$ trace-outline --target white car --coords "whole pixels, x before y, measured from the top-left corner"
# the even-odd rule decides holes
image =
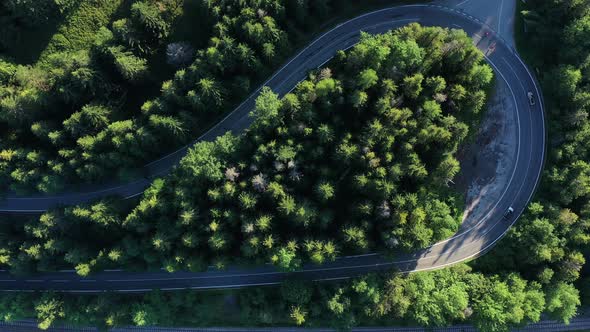
[[[529,91],[527,94],[529,101],[530,105],[533,106],[535,105],[534,95],[533,93]]]
[[[503,218],[505,219],[509,219],[512,214],[514,213],[514,209],[511,207],[510,206],[504,214]]]

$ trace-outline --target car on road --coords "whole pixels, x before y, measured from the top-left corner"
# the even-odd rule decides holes
[[[494,52],[496,49],[496,42],[493,42],[493,44],[492,42],[490,46],[489,44],[488,51],[490,52]]]
[[[506,211],[503,216],[504,219],[509,219],[512,215],[514,213],[514,209],[511,207],[509,207]]]
[[[529,91],[527,94],[529,100],[529,104],[532,106],[536,105],[535,104],[534,95],[533,93]]]

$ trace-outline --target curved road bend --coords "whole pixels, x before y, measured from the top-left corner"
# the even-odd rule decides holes
[[[291,274],[278,272],[271,266],[248,269],[244,268],[232,268],[222,271],[211,270],[203,273],[180,272],[168,273],[163,271],[149,272],[127,272],[116,270],[97,273],[88,278],[81,278],[73,271],[54,272],[25,278],[16,278],[7,272],[0,272],[0,291],[21,291],[50,290],[81,293],[110,291],[131,292],[141,292],[153,289],[174,290],[189,288],[198,289],[227,288],[278,284],[289,276],[311,280],[329,280],[344,279],[374,271],[388,270],[394,268],[405,272],[437,269],[476,257],[486,252],[503,236],[524,210],[533,195],[543,167],[545,148],[545,131],[542,101],[534,79],[516,53],[500,40],[496,40],[496,49],[488,53],[487,58],[500,80],[504,80],[508,86],[517,109],[518,149],[511,179],[497,203],[472,228],[423,250],[409,254],[402,254],[392,259],[373,254],[340,258],[335,261],[319,266],[307,265],[302,270]],[[277,72],[266,84],[282,96],[305,78],[309,70],[319,67],[331,59],[336,51],[353,46],[359,40],[359,32],[380,33],[414,22],[427,26],[439,26],[464,29],[469,35],[481,34],[485,27],[480,23],[454,10],[438,6],[422,5],[411,5],[382,10],[361,16],[340,25],[320,37]],[[247,127],[250,122],[247,114],[254,104],[255,94],[217,126],[204,135],[201,139],[212,139],[228,130],[238,131]],[[182,150],[150,165],[154,175],[170,170],[172,162],[180,159],[186,150]],[[114,190],[125,195],[138,194],[124,185]],[[530,106],[526,94],[528,90],[535,92],[536,106]],[[509,220],[503,220],[503,214],[511,205],[516,211]],[[37,207],[47,207],[52,203],[42,199]],[[22,207],[28,206],[25,201],[15,205]],[[17,203],[10,199],[4,206]],[[67,195],[62,197],[69,203]]]
[[[260,89],[258,89],[231,113],[208,131],[190,144],[145,166],[143,173],[147,175],[147,179],[141,179],[128,183],[110,183],[88,186],[84,191],[71,191],[53,195],[39,195],[27,197],[9,193],[0,202],[0,212],[13,213],[41,213],[57,206],[72,205],[90,202],[108,196],[118,196],[129,198],[141,195],[151,182],[151,178],[167,174],[180,161],[187,151],[195,142],[203,140],[210,141],[230,130],[238,133],[248,127],[250,120],[247,115],[253,108]],[[427,6],[408,7],[386,10],[390,13],[364,15],[339,26],[318,38],[306,48],[293,58],[263,85],[271,87],[274,91],[282,95],[306,77],[308,71],[317,67],[332,56],[337,49],[350,47],[357,39],[358,31],[363,28],[369,32],[375,32],[379,30],[379,24],[388,20],[395,24],[390,26],[399,26],[413,21],[429,14],[419,13],[413,16],[411,12],[424,11]],[[439,25],[455,28],[460,26],[453,22],[452,15],[448,15],[439,19]],[[477,3],[478,7],[488,8],[486,4]],[[381,15],[377,20],[371,22],[371,18]]]

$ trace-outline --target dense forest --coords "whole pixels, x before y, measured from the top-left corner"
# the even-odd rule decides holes
[[[81,276],[109,267],[186,269],[201,270],[210,262],[223,269],[230,254],[244,257],[237,263],[271,261],[288,271],[304,261],[321,262],[343,253],[418,247],[446,236],[457,227],[460,199],[446,189],[445,182],[458,168],[452,155],[485,101],[484,87],[492,76],[478,54],[457,53],[437,73],[434,48],[447,37],[470,43],[461,32],[412,26],[376,38],[364,37],[364,43],[346,53],[340,53],[328,68],[313,73],[292,93],[282,99],[266,90],[256,104],[254,125],[243,137],[225,136],[215,142],[196,145],[171,177],[156,180],[137,204],[113,199],[53,211],[42,216],[0,223],[0,262],[16,273],[51,270],[73,265]],[[590,280],[584,266],[590,240],[590,158],[588,146],[590,99],[590,5],[583,1],[557,1],[528,0],[516,29],[519,48],[542,80],[550,130],[549,155],[540,190],[524,215],[490,253],[468,264],[439,271],[406,275],[386,273],[333,283],[288,282],[278,287],[222,292],[154,292],[144,295],[104,294],[96,297],[46,293],[0,295],[0,317],[5,320],[36,316],[42,329],[60,321],[105,327],[119,325],[165,325],[336,326],[416,324],[434,327],[468,321],[484,331],[501,331],[539,320],[543,312],[565,323],[575,316],[579,305],[590,303]],[[132,142],[133,135],[155,131],[149,119],[155,115],[185,123],[215,121],[216,114],[201,115],[183,96],[202,84],[197,72],[222,50],[222,39],[214,37],[200,49],[193,40],[195,68],[189,63],[162,86],[162,93],[134,114],[121,105],[84,105],[76,110],[57,97],[61,80],[46,77],[46,82],[17,78],[47,69],[49,56],[41,53],[38,64],[17,64],[5,56],[0,68],[1,94],[32,107],[18,114],[37,114],[38,118],[14,119],[0,107],[4,129],[19,123],[17,132],[0,137],[2,165],[6,185],[13,184],[12,174],[31,174],[29,163],[35,164],[35,178],[12,186],[14,190],[46,189],[39,177],[52,162],[34,163],[37,153],[26,146],[44,146],[43,155],[52,156],[53,143],[38,144],[43,136],[31,135],[50,117],[28,99],[41,90],[44,101],[64,106],[63,121],[77,113],[85,135],[116,145],[91,151],[107,153]],[[266,21],[286,14],[288,23],[278,29],[289,44],[328,8],[325,1],[243,1],[240,10],[223,5],[224,1],[209,1],[202,13],[217,13],[209,34],[219,34],[219,21],[234,42],[247,40],[235,18],[248,7],[260,19],[259,5],[264,7]],[[125,19],[133,24],[132,3],[116,9],[90,44],[76,49],[88,52],[92,69],[126,89],[132,84],[117,75],[116,66],[103,73],[104,50],[123,45],[133,57],[147,59],[147,75],[155,75],[150,58],[122,41],[113,22]],[[72,27],[77,8],[56,0],[46,22],[25,23],[32,27],[64,16]],[[102,133],[124,115],[136,127],[114,138]],[[5,5],[0,15],[20,29],[28,13]],[[103,127],[92,127],[96,113],[81,108],[112,107]],[[386,71],[383,65],[411,54],[423,60]],[[62,132],[73,147],[78,144],[64,123],[51,123],[48,133]],[[217,70],[213,87],[231,87],[232,77]],[[214,112],[221,115],[232,103],[228,90],[218,90],[223,103]],[[475,60],[467,63],[473,71],[452,71],[454,58]],[[79,164],[66,162],[71,181],[86,181],[75,174]],[[122,170],[119,165],[97,165],[96,170]],[[251,71],[252,83],[269,72]],[[173,134],[165,146],[183,142]],[[349,198],[350,187],[361,195]],[[261,59],[263,69],[273,67]],[[0,46],[15,42],[1,39]],[[57,37],[49,45],[61,45]],[[186,138],[194,134],[183,128]],[[388,157],[385,146],[394,151]]]
[[[590,109],[590,48],[588,43],[590,35],[590,3],[583,1],[550,1],[532,0],[525,6],[521,4],[522,20],[516,37],[522,54],[535,70],[539,73],[545,97],[549,128],[548,157],[540,188],[536,197],[538,202],[530,205],[529,210],[491,253],[477,260],[474,266],[483,271],[519,271],[522,275],[550,286],[563,281],[570,283],[576,282],[588,292],[588,271],[583,276],[590,238],[590,137],[590,123],[588,116]],[[526,25],[527,34],[520,31]]]
[[[456,232],[461,221],[463,201],[446,186],[459,170],[459,163],[453,155],[470,130],[465,121],[475,121],[486,100],[485,92],[493,77],[490,67],[483,63],[483,57],[463,31],[410,26],[376,37],[363,35],[360,43],[347,53],[341,52],[330,68],[323,68],[282,99],[268,89],[263,90],[252,113],[254,123],[244,136],[225,135],[214,142],[197,142],[170,177],[156,180],[128,215],[111,200],[47,213],[25,225],[24,234],[13,234],[4,249],[10,269],[15,272],[53,269],[65,265],[75,266],[80,274],[110,266],[200,270],[212,264],[222,267],[229,263],[252,262],[271,262],[287,271],[297,269],[303,262],[324,263],[340,254],[417,249],[447,238]]]
[[[327,15],[330,1],[259,1],[137,0],[91,0],[87,1],[43,0],[36,1],[7,0],[0,6],[0,57],[0,189],[4,191],[9,188],[17,192],[58,192],[67,185],[113,180],[113,173],[122,180],[141,175],[141,166],[197,136],[241,100],[288,55],[304,33]],[[46,44],[31,63],[19,63],[16,56],[25,51],[31,52],[30,44]],[[43,31],[51,31],[54,25],[56,33],[43,39]],[[27,32],[35,38],[19,40]],[[338,6],[346,7],[354,1],[346,1]]]
[[[62,23],[32,64],[18,64],[11,61],[10,53],[0,61],[0,117],[1,135],[0,180],[3,192],[8,188],[18,192],[32,191],[57,192],[67,184],[104,178],[108,171],[124,175],[128,164],[132,167],[156,150],[150,150],[160,139],[157,126],[170,119],[162,116],[150,122],[150,115],[140,111],[142,99],[157,95],[162,79],[173,75],[174,66],[187,65],[193,56],[193,46],[183,41],[167,40],[172,33],[173,23],[182,13],[182,0],[149,1],[72,1],[45,0],[41,1],[13,1],[3,2],[4,19],[13,23],[3,27],[8,37],[1,42],[8,47],[18,35],[11,32],[15,29],[43,29],[43,23],[49,24],[63,13]],[[39,13],[48,12],[46,21],[39,19]],[[166,44],[173,52],[166,53]]]
[[[452,268],[434,272],[418,273],[407,276],[390,273],[367,276],[344,282],[310,283],[294,280],[288,281],[277,287],[256,288],[233,291],[201,292],[197,291],[165,292],[155,291],[145,295],[126,295],[113,293],[98,295],[75,296],[60,294],[29,294],[7,295],[0,299],[0,312],[3,318],[37,317],[40,327],[48,327],[52,322],[65,319],[71,323],[87,326],[99,326],[104,328],[123,325],[150,326],[156,325],[171,326],[226,326],[231,325],[254,326],[276,326],[333,327],[344,330],[359,324],[374,326],[408,325],[441,326],[468,321],[483,331],[507,331],[508,328],[539,320],[544,308],[550,313],[552,318],[567,320],[575,310],[577,299],[573,289],[564,284],[559,284],[546,296],[537,282],[528,282],[515,274],[503,276],[488,276],[474,272],[467,266],[461,264]]]

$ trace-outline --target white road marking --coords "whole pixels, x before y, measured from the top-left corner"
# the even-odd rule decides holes
[[[293,273],[315,272],[336,270],[352,269],[379,266],[387,266],[391,265],[416,262],[420,260],[427,260],[441,257],[438,255],[431,255],[408,260],[394,261],[384,263],[328,268],[324,268],[304,269]],[[431,248],[441,245],[453,239],[471,232],[489,218],[490,214],[495,210],[507,192],[514,178],[517,167],[515,167],[508,184],[505,190],[494,206],[478,223],[468,230],[444,241],[439,242],[430,247]],[[520,156],[521,137],[520,122],[520,118],[518,104],[515,93],[507,79],[495,64],[489,58],[484,56],[504,81],[511,92],[512,98],[517,111],[517,127],[519,128],[518,141],[518,147],[516,161]],[[419,269],[415,269],[408,271],[401,272],[413,272],[437,269],[461,262],[472,258],[484,252],[505,235],[510,228],[509,226],[504,232],[489,245],[473,254],[459,260],[434,267]],[[208,279],[213,278],[219,278],[220,276],[204,276],[200,277],[172,278],[135,279],[131,280],[119,279],[109,281],[123,282],[128,281],[155,281],[178,280]],[[244,277],[258,275],[270,275],[279,273],[281,272],[268,272],[266,273],[257,273],[221,276],[221,277]],[[499,220],[492,225],[483,235],[485,235],[497,226],[503,220]],[[518,218],[517,216],[511,224],[511,227]]]
[[[502,61],[507,65],[516,77],[518,77],[518,75],[516,71],[512,65],[503,57],[502,56]],[[527,90],[524,86],[520,80],[518,80],[518,82],[522,89],[525,94],[527,91]]]
[[[396,264],[434,258],[434,257],[439,258],[439,256],[427,256],[411,260],[390,262],[382,264],[374,264],[334,268],[312,269],[297,271],[299,273],[303,272],[322,271],[340,269],[359,268],[381,266]],[[498,237],[487,246],[475,253],[459,260],[434,267],[415,269],[411,271],[423,271],[441,268],[467,260],[472,258],[487,250],[503,237],[510,228],[509,227]],[[270,285],[274,285],[278,283],[263,283],[261,284],[243,284],[224,286],[190,287],[192,289],[210,289],[226,287],[234,287],[234,288],[247,286]],[[526,70],[535,87],[541,108],[543,107],[542,99],[535,81],[532,75],[522,60],[517,56],[516,56]],[[499,72],[497,67],[486,57],[492,66],[494,66],[500,75],[507,84],[514,98],[515,98],[514,92],[501,72]],[[150,291],[153,289],[139,289],[135,290],[115,290],[117,291],[130,292],[132,291],[137,292]],[[247,276],[269,274],[277,273],[276,271],[271,273],[259,273],[240,275],[243,276]],[[104,292],[104,290],[93,291],[83,290],[81,291],[68,291],[71,292],[86,292],[91,293],[100,292]],[[46,280],[27,280],[27,282],[43,282]],[[163,288],[163,290],[187,289],[185,288]],[[498,223],[497,221],[485,234],[491,231]],[[368,255],[350,256],[351,257],[371,256],[376,254],[366,254]],[[164,279],[145,279],[148,280],[172,280],[169,278]],[[522,212],[512,222],[510,226],[514,224]],[[541,172],[540,170],[537,177],[537,183],[540,176]],[[211,276],[207,278],[219,278],[220,276]],[[530,193],[529,202],[534,192],[534,191]],[[136,279],[131,280],[127,279],[121,281],[127,281],[140,280]],[[520,130],[519,132],[519,149],[520,147]],[[543,144],[545,144],[545,137],[543,137]],[[326,280],[336,279],[334,278],[328,278]],[[223,277],[232,277],[231,276],[221,276]],[[364,16],[375,13],[369,13]],[[542,117],[544,118],[544,113],[542,113]],[[544,121],[543,123],[543,131],[544,129]],[[544,158],[544,150],[543,152],[543,160]],[[13,290],[5,290],[8,291],[15,291]]]
[[[225,122],[224,121],[228,118],[235,113],[247,102],[260,92],[260,90],[264,87],[277,76],[287,67],[294,61],[298,59],[303,53],[313,46],[319,41],[329,34],[337,30],[343,25],[348,24],[365,17],[384,11],[391,10],[391,8],[386,8],[384,9],[368,13],[362,15],[340,24],[333,28],[314,40],[313,42],[303,49],[289,61],[277,71],[274,74],[271,78],[266,81],[258,88],[243,102],[236,108],[220,121],[219,120],[218,124]],[[210,129],[190,144],[187,145],[157,160],[153,161],[145,166],[149,166],[154,164],[186,149],[195,144],[193,143],[199,140],[218,126],[216,125]],[[399,6],[402,7],[420,7],[420,5],[407,5],[405,6]]]
[[[350,277],[335,277],[333,278],[317,279],[311,280],[314,281],[329,281],[342,280],[346,280],[352,278]]]
[[[529,76],[535,88],[537,94],[536,98],[538,99],[541,110],[541,114],[543,132],[545,132],[545,127],[544,110],[542,96],[539,92],[538,87],[535,80],[529,71],[528,68],[517,55],[518,59]],[[518,76],[514,68],[504,59],[504,60],[516,76]],[[540,170],[535,181],[537,185],[539,183],[539,179],[542,173],[542,170]],[[520,80],[518,81],[526,94],[526,89]],[[541,159],[544,160],[545,158],[545,148],[542,152]],[[542,146],[545,146],[545,135],[543,135],[542,142]],[[530,201],[535,191],[533,190],[530,195],[528,200]],[[532,131],[531,134],[532,136]]]
[[[502,18],[502,14],[504,2],[504,0],[501,0],[499,11],[498,18],[498,29],[497,29],[499,34],[501,33],[501,29],[502,25],[501,24]]]
[[[110,282],[143,282],[154,281],[177,280],[193,280],[217,278],[236,278],[253,276],[274,275],[280,275],[285,273],[277,270],[272,272],[254,273],[246,273],[225,275],[193,276],[189,277],[155,278],[126,279],[110,279],[105,281]]]
[[[474,226],[445,240],[439,242],[428,248],[432,248],[446,243],[456,238],[472,231],[477,227],[479,227],[484,221],[488,219],[494,210],[495,210],[506,194],[515,176],[516,171],[517,167],[515,166],[510,177],[509,181],[500,197],[497,201],[495,205],[489,210],[487,214],[480,219]],[[502,74],[497,67],[488,57],[484,55],[489,64],[493,66],[496,71],[506,83],[510,90],[513,97],[514,104],[516,108],[517,119],[518,135],[518,139],[516,160],[518,160],[520,156],[521,137],[520,114],[519,116],[518,104],[516,100],[516,97],[510,85],[506,79]]]

